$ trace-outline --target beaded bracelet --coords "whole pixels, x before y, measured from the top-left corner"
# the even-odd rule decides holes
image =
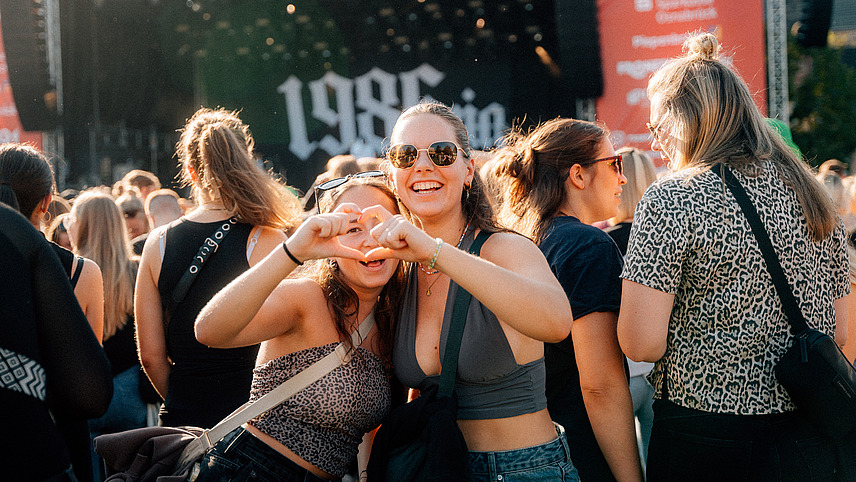
[[[444,242],[442,238],[438,237],[436,240],[436,247],[430,262],[427,268],[429,270],[434,269],[440,250]]]
[[[303,262],[299,261],[290,251],[287,246],[286,242],[285,241],[281,244],[285,252],[290,259],[298,266],[303,265]]]

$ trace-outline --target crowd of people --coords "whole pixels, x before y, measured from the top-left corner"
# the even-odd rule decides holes
[[[383,159],[335,156],[302,199],[257,164],[250,128],[232,111],[202,108],[187,121],[177,147],[181,185],[192,191],[186,200],[149,172],[134,170],[114,185],[57,194],[50,164],[40,151],[20,144],[0,145],[0,242],[3,261],[0,345],[0,398],[9,435],[3,439],[4,475],[16,480],[103,480],[107,474],[90,441],[96,436],[150,425],[211,427],[249,400],[256,400],[346,342],[355,356],[288,400],[218,440],[194,473],[194,480],[359,480],[365,476],[374,432],[392,408],[438,386],[454,306],[463,289],[470,293],[455,380],[458,426],[467,446],[473,481],[856,480],[856,433],[839,440],[826,439],[805,417],[772,373],[790,342],[789,325],[748,222],[715,170],[730,168],[754,201],[808,324],[833,336],[851,362],[856,358],[856,309],[848,310],[848,296],[856,278],[856,184],[840,161],[829,161],[816,173],[759,112],[744,81],[719,56],[719,45],[712,33],[688,36],[684,55],[666,63],[649,80],[651,148],[661,154],[669,169],[659,177],[651,158],[637,148],[614,148],[607,125],[568,118],[552,119],[529,129],[514,128],[477,162],[464,123],[444,104],[425,100],[400,114]],[[371,329],[358,345],[351,336],[366,322]],[[467,249],[483,241],[478,257]]]

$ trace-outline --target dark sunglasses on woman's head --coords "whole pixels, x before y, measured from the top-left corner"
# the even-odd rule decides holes
[[[130,210],[125,210],[123,213],[125,218],[134,218],[139,214],[140,214],[142,210],[138,209],[128,209]]]
[[[427,151],[428,157],[436,166],[443,167],[453,164],[457,158],[458,148],[453,142],[441,141],[433,143],[426,149],[418,149],[414,146],[409,144],[400,144],[391,147],[387,153],[387,158],[394,167],[400,169],[408,169],[414,165],[420,151]]]
[[[365,171],[330,180],[322,183],[315,187],[315,202],[319,212],[320,212],[320,205],[319,200],[321,193],[338,187],[348,182],[350,179],[363,178],[384,177],[385,173],[380,170],[371,170],[369,171]]]
[[[621,154],[613,156],[597,159],[591,162],[594,164],[600,162],[606,162],[613,167],[617,174],[622,175],[623,173],[623,159]]]

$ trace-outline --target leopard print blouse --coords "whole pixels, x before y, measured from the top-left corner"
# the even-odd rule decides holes
[[[383,362],[369,350],[359,347],[359,355],[353,357],[350,362],[337,368],[275,408],[250,422],[255,427],[274,438],[309,463],[337,477],[345,476],[364,434],[376,428],[390,409],[390,389]],[[296,352],[277,358],[255,368],[252,384],[250,401],[254,401],[310,365],[333,351],[338,343],[333,343]]]
[[[666,176],[648,188],[636,210],[622,278],[675,295],[668,331],[666,353],[649,376],[657,398],[661,398],[665,375],[669,400],[686,407],[711,412],[742,414],[767,414],[795,410],[795,406],[774,375],[773,368],[790,343],[789,326],[759,248],[739,205],[715,173],[688,169]],[[734,171],[754,203],[776,249],[781,264],[809,326],[833,335],[835,324],[833,301],[847,295],[850,291],[844,229],[841,221],[829,237],[819,242],[813,241],[795,193],[783,183],[773,162],[758,165],[750,177]]]

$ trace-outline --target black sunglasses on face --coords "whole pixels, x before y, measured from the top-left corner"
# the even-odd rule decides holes
[[[350,179],[361,178],[384,177],[385,173],[380,170],[370,170],[348,175],[344,177],[333,179],[320,184],[315,187],[315,202],[319,213],[321,212],[320,203],[320,195],[324,192],[338,187],[348,182]]]
[[[623,175],[623,160],[622,155],[609,156],[611,157],[602,158],[594,160],[591,164],[594,164],[600,162],[606,162],[613,167],[617,174]]]
[[[418,149],[414,146],[409,144],[400,144],[391,147],[387,153],[387,157],[393,167],[400,169],[407,169],[412,167],[418,157],[419,151],[427,151],[428,156],[433,163],[439,167],[444,167],[453,164],[457,158],[458,148],[453,142],[443,141],[433,143],[426,149]]]

